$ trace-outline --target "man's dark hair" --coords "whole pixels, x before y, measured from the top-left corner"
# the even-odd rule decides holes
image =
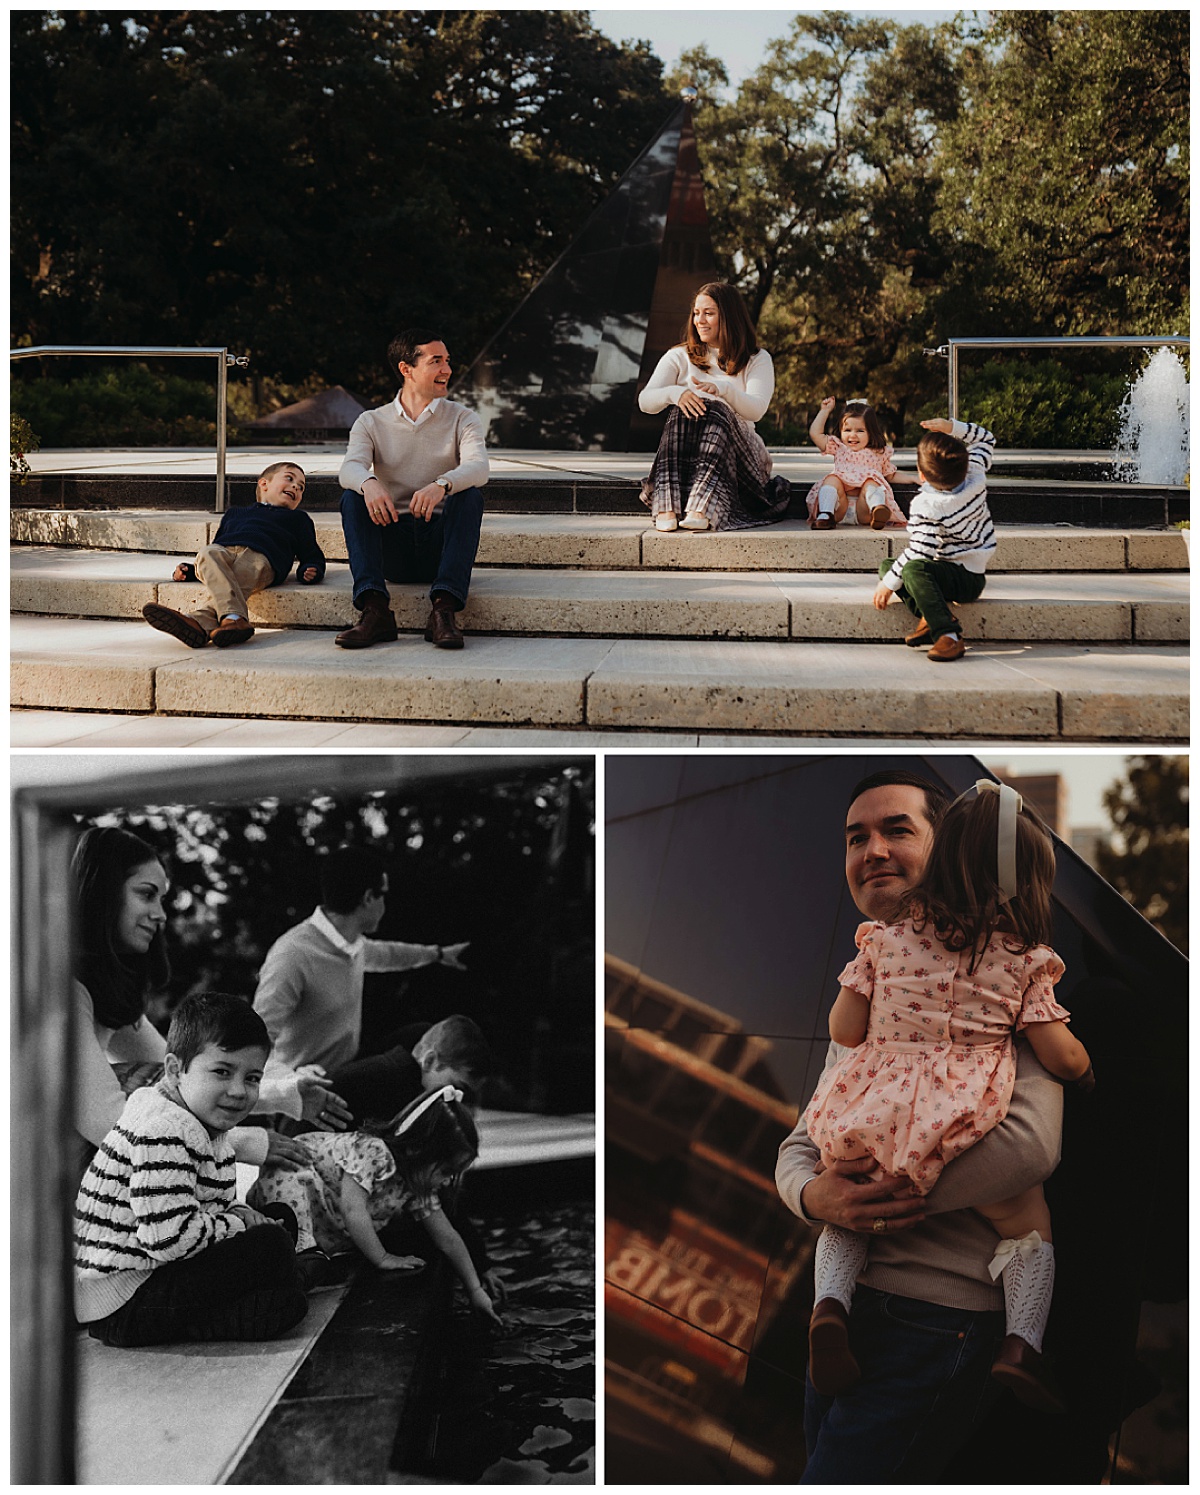
[[[473,1020],[461,1014],[452,1014],[429,1028],[415,1047],[431,1047],[445,1067],[453,1069],[478,1084],[491,1075],[494,1067],[494,1058],[484,1034]]]
[[[166,1042],[168,1051],[176,1056],[184,1069],[210,1043],[230,1053],[249,1047],[261,1048],[268,1056],[272,1047],[266,1024],[247,999],[223,993],[208,992],[189,995],[177,1007],[171,1021]]]
[[[398,365],[402,362],[413,366],[416,362],[419,348],[430,343],[445,341],[441,333],[424,328],[410,328],[397,333],[389,343],[387,354],[389,370],[403,388],[404,381],[403,376],[399,374]]]
[[[946,791],[912,771],[898,768],[877,771],[860,780],[852,790],[847,803],[847,810],[860,795],[876,788],[891,786],[909,786],[922,790],[925,797],[926,817],[932,825],[938,820],[950,803],[950,797]]]
[[[340,914],[348,914],[357,909],[368,892],[381,892],[388,869],[388,862],[382,854],[370,848],[342,846],[328,852],[320,859],[319,872],[322,905],[331,911]]]

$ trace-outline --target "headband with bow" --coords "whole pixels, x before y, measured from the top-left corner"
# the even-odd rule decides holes
[[[454,1086],[447,1084],[429,1093],[396,1127],[393,1136],[398,1137],[405,1133],[426,1110],[439,1100],[447,1102],[453,1101],[462,1103],[464,1093]]]
[[[1018,891],[1016,857],[1017,818],[1023,808],[1022,796],[1010,786],[991,779],[980,779],[953,802],[952,808],[974,791],[977,795],[994,793],[999,795],[999,807],[997,833],[997,879],[1000,903],[1009,903]]]

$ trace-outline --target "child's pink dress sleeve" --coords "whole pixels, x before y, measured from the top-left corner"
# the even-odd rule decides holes
[[[1024,954],[1026,984],[1022,994],[1022,1003],[1015,1027],[1018,1032],[1033,1024],[1070,1020],[1070,1013],[1054,999],[1054,987],[1065,971],[1063,961],[1048,947],[1038,946]]]
[[[841,972],[838,979],[841,986],[851,989],[868,998],[872,995],[875,975],[875,936],[886,927],[882,923],[871,921],[861,924],[856,931],[855,940],[859,953]]]
[[[884,448],[882,470],[883,468],[883,476],[890,480],[899,475],[899,470],[895,467],[894,460],[894,448],[889,444]]]

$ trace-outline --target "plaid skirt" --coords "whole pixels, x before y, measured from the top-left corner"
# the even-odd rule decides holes
[[[675,406],[670,411],[649,477],[642,483],[640,496],[652,513],[696,511],[706,514],[713,530],[734,530],[774,523],[785,517],[791,495],[790,484],[783,477],[771,477],[771,462],[764,443],[751,426],[721,401],[709,400],[704,418],[688,419]]]

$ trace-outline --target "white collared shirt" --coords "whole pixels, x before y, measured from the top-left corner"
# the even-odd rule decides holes
[[[412,426],[419,426],[435,413],[442,402],[442,397],[437,397],[431,401],[414,421],[404,409],[399,391],[394,401],[397,410],[402,419]]]
[[[319,905],[311,917],[311,923],[338,949],[352,958],[360,954],[365,944],[365,936],[361,935],[352,943],[347,941],[328,919]]]

